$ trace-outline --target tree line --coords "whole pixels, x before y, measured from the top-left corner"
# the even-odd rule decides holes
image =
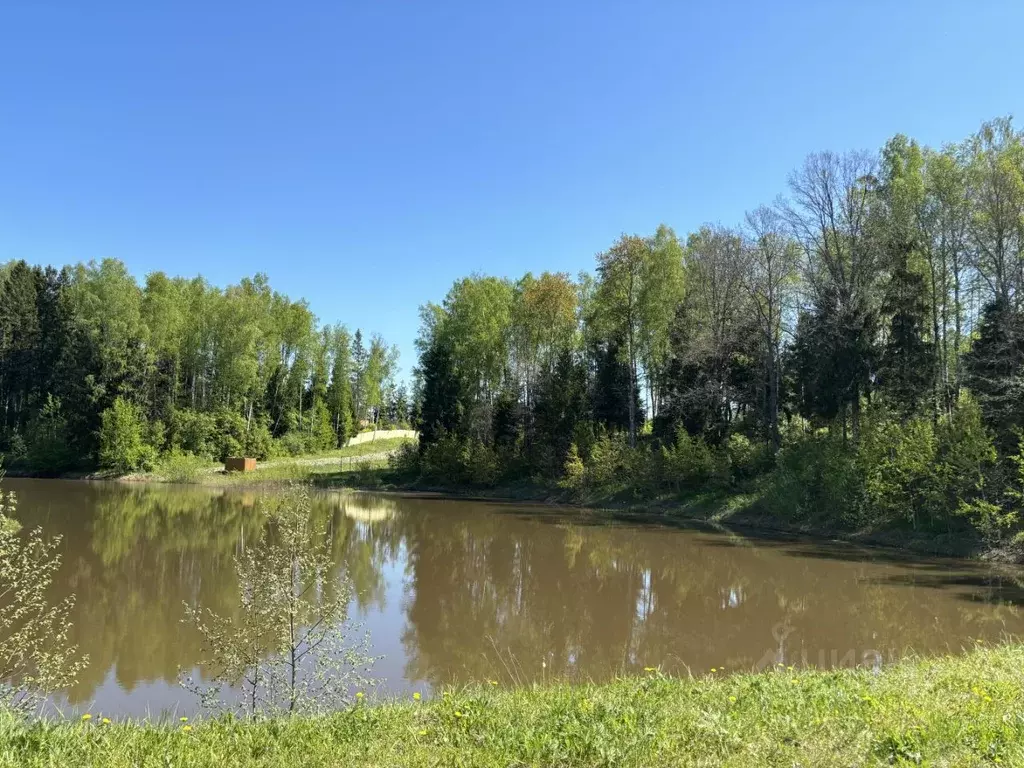
[[[590,491],[646,495],[758,484],[765,501],[790,516],[821,517],[848,525],[873,524],[927,526],[952,533],[969,529],[997,539],[1016,531],[1024,474],[1019,436],[1024,423],[1024,137],[1007,117],[985,123],[969,138],[934,149],[898,134],[878,152],[814,153],[788,177],[788,194],[749,212],[738,226],[709,224],[682,238],[664,224],[652,235],[623,235],[596,257],[595,273],[526,275],[518,280],[475,275],[456,281],[442,303],[423,307],[416,384],[421,450],[401,460],[422,478],[483,484],[527,478],[553,480],[582,494]]]
[[[153,272],[140,287],[121,262],[110,259],[56,269],[16,261],[0,266],[0,450],[6,466],[47,473],[99,466],[125,472],[149,466],[163,454],[176,452],[211,458],[242,454],[265,458],[275,453],[296,454],[336,448],[359,429],[380,423],[405,424],[409,419],[409,399],[404,385],[396,382],[398,352],[376,333],[368,339],[339,325],[320,325],[305,301],[294,301],[272,290],[265,275],[257,275],[221,290],[199,277],[189,279]]]

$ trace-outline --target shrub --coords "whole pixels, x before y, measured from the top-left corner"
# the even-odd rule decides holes
[[[144,417],[137,405],[119,396],[111,406],[102,413],[99,440],[99,457],[101,466],[121,473],[126,473],[141,469],[151,469],[156,455],[155,450],[144,440],[145,428]]]
[[[718,472],[720,464],[713,451],[701,437],[691,437],[684,427],[678,427],[675,442],[670,446],[664,446],[661,450],[661,461],[664,483],[676,491],[685,490],[698,490],[707,484]]]
[[[935,469],[937,442],[932,420],[919,417],[904,421],[893,417],[883,409],[876,409],[863,423],[861,437],[857,450],[859,467],[864,480],[865,504],[862,511],[864,523],[879,525],[908,522],[916,529],[921,521],[930,525],[945,517],[942,506],[941,491]]]
[[[212,708],[235,710],[253,719],[272,715],[313,714],[349,707],[357,698],[356,689],[373,684],[366,674],[376,659],[369,653],[369,635],[358,637],[347,617],[347,607],[353,595],[349,577],[337,577],[326,527],[313,513],[309,490],[297,486],[282,495],[259,498],[258,509],[266,517],[259,539],[235,557],[235,571],[238,587],[238,609],[222,615],[196,605],[186,605],[186,619],[200,635],[205,656],[198,665],[203,670],[204,682],[183,678],[184,686],[200,696],[201,703]],[[221,697],[223,689],[239,687],[244,695]]]
[[[3,586],[4,598],[0,603],[0,710],[7,708],[22,712],[30,712],[43,696],[72,684],[85,661],[78,657],[76,646],[68,644],[69,615],[74,603],[73,595],[53,604],[48,597],[53,576],[60,565],[60,540],[46,540],[38,527],[22,537],[13,518],[16,504],[14,495],[0,493],[0,582]]]
[[[388,457],[388,464],[390,469],[403,479],[410,479],[418,477],[421,472],[421,458],[416,444],[411,442],[402,445]]]
[[[198,480],[206,466],[207,462],[204,458],[176,450],[172,450],[158,462],[157,473],[169,482],[176,483],[193,483]]]
[[[245,436],[244,445],[244,452],[246,456],[262,460],[270,458],[274,451],[273,439],[268,426],[263,420],[254,420]]]
[[[211,414],[187,410],[174,411],[170,421],[170,447],[188,453],[213,459],[217,457],[216,444],[217,425],[215,417]]]
[[[575,441],[570,446],[564,465],[562,478],[559,482],[560,486],[577,494],[582,488],[585,476],[585,467],[578,450]]]
[[[733,477],[738,480],[744,480],[752,478],[766,471],[770,465],[771,457],[767,447],[764,443],[754,443],[743,434],[731,434],[726,442],[725,453],[730,471]]]
[[[775,468],[768,478],[762,502],[769,513],[780,518],[795,520],[826,519],[848,525],[858,523],[864,492],[864,483],[859,471],[855,449],[840,436],[829,434],[807,436],[783,448],[778,455]]]
[[[220,462],[231,456],[239,456],[243,454],[246,437],[246,419],[240,414],[231,410],[222,409],[215,414],[216,431],[215,436],[215,456]]]

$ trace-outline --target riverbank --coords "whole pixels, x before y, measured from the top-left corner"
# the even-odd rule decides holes
[[[1024,563],[1024,554],[1019,547],[988,545],[969,531],[959,530],[947,532],[876,528],[848,529],[829,524],[827,519],[815,521],[788,521],[766,509],[761,490],[755,486],[742,489],[707,491],[684,496],[670,495],[649,499],[639,499],[624,495],[592,495],[580,497],[557,487],[528,483],[505,485],[485,489],[443,486],[416,481],[406,482],[386,468],[376,468],[359,474],[324,475],[313,481],[321,487],[342,487],[353,490],[469,501],[480,501],[497,503],[558,505],[592,513],[636,521],[694,523],[713,526],[752,536],[799,536],[873,547],[882,547],[916,554],[977,559],[1012,564]]]
[[[331,716],[272,720],[253,724],[228,720],[160,725],[127,722],[105,724],[98,714],[76,722],[24,724],[0,713],[0,766],[198,766],[475,765],[671,766],[912,765],[1024,765],[1024,646],[974,650],[964,656],[902,662],[874,674],[868,670],[813,671],[783,668],[761,673],[723,675],[723,670],[693,670],[694,678],[668,680],[652,669],[646,677],[625,679],[602,685],[546,685],[509,689],[488,685],[452,691],[431,701],[407,700],[353,708]]]

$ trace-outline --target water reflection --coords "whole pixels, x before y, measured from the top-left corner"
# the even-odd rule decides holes
[[[378,669],[392,690],[495,678],[516,682],[563,676],[597,679],[654,665],[675,672],[749,668],[771,664],[876,664],[910,648],[923,653],[957,650],[977,639],[995,641],[1023,632],[1021,580],[1017,571],[997,571],[968,563],[902,559],[875,552],[796,541],[770,541],[649,524],[624,523],[541,508],[325,492],[314,497],[314,512],[328,528],[335,563],[351,578],[357,592],[350,612],[371,626],[377,651],[387,656]],[[201,655],[199,635],[181,621],[185,600],[226,615],[238,609],[232,557],[260,534],[255,492],[164,486],[98,485],[72,482],[7,480],[4,485],[18,492],[22,520],[64,537],[65,560],[55,590],[77,594],[72,637],[92,659],[67,700],[114,713],[142,714],[194,707],[176,684],[179,667],[191,668]]]

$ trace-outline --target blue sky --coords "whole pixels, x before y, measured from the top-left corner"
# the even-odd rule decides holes
[[[897,131],[934,145],[961,139],[990,117],[1021,112],[1024,105],[1024,2],[1002,2],[540,2],[185,2],[4,0],[0,9],[0,258],[59,264],[116,256],[140,278],[152,270],[203,276],[221,286],[262,270],[277,290],[306,299],[321,320],[376,330],[401,346],[405,370],[411,368],[419,304],[442,299],[452,280],[475,271],[508,276],[547,269],[577,273],[622,231],[649,233],[662,221],[684,234],[705,222],[739,223],[744,211],[783,193],[787,175],[809,151],[877,148]]]

